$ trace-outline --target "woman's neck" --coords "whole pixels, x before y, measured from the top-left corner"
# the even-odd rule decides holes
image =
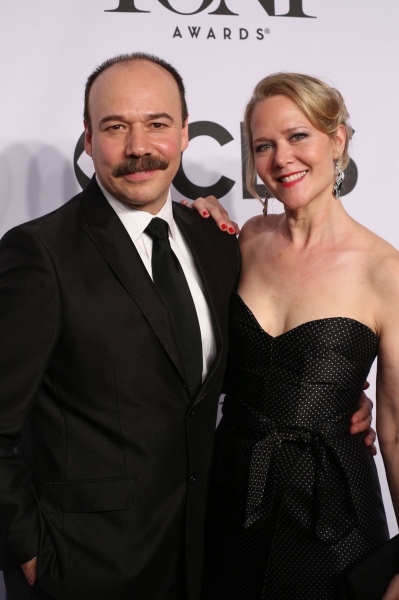
[[[311,247],[316,244],[325,243],[329,245],[336,243],[346,235],[352,220],[346,212],[340,201],[331,196],[331,200],[329,199],[322,202],[314,202],[306,206],[296,210],[285,207],[285,213],[279,224],[278,228],[294,247],[299,250]]]

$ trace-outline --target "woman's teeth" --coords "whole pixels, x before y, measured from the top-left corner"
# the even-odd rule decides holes
[[[288,183],[299,179],[305,176],[307,172],[306,170],[299,173],[294,174],[287,177],[282,177],[278,179],[284,183]]]

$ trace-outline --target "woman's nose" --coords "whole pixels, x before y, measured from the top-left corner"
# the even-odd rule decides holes
[[[284,144],[276,145],[274,156],[274,162],[276,167],[282,168],[291,161],[292,157],[291,149]]]

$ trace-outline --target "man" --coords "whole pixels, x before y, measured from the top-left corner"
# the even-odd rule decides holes
[[[96,175],[87,188],[59,210],[6,233],[0,245],[0,338],[3,342],[2,393],[0,400],[0,526],[7,530],[6,551],[10,599],[26,597],[71,600],[178,600],[199,598],[202,569],[203,529],[207,484],[217,406],[226,359],[228,301],[239,275],[239,255],[235,237],[224,235],[212,220],[204,220],[192,210],[170,202],[169,188],[188,143],[187,111],[182,80],[172,66],[154,57],[138,54],[118,57],[101,65],[87,80],[85,111],[85,146],[94,163]],[[21,435],[24,443],[18,455],[13,451]],[[13,597],[18,585],[26,588]]]

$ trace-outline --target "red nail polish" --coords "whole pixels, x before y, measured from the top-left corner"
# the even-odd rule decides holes
[[[203,211],[202,215],[205,217],[209,216],[209,213],[207,211]]]
[[[221,228],[224,232],[227,228],[226,223],[225,225],[224,222],[221,226]]]
[[[229,230],[229,233],[233,234],[235,231],[233,227],[229,227],[228,232]]]

